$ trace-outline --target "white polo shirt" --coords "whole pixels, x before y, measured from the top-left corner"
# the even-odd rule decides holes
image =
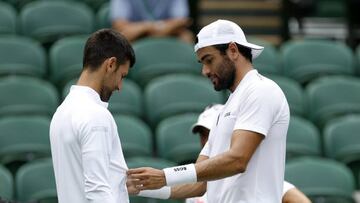
[[[286,138],[290,115],[287,101],[281,89],[276,83],[261,75],[255,70],[250,70],[244,77],[236,89],[230,96],[218,118],[211,129],[208,142],[203,149],[202,154],[210,158],[229,150],[233,131],[238,129],[252,131],[264,135],[264,138],[250,160],[244,173],[214,181],[207,181],[207,199],[209,203],[217,203],[221,202],[232,203],[280,203],[282,198],[285,158]]]
[[[129,199],[126,186],[126,176],[127,166],[124,159],[115,121],[107,108],[108,104],[101,101],[97,92],[89,87],[81,86],[72,86],[70,92],[53,116],[50,127],[50,135],[52,156],[55,174],[57,191],[59,203],[128,203]]]

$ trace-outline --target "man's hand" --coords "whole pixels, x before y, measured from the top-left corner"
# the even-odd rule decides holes
[[[126,186],[127,186],[128,193],[131,195],[137,195],[140,191],[140,189],[136,187],[135,180],[136,182],[136,180],[129,178],[127,178]]]
[[[132,180],[134,184],[135,184],[137,189],[141,190],[154,189],[158,189],[166,185],[166,180],[165,175],[163,170],[160,170],[148,167],[144,167],[140,168],[130,169],[127,171],[127,175],[128,179]]]

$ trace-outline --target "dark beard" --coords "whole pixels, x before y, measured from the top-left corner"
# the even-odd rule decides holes
[[[214,86],[214,88],[216,91],[220,91],[226,89],[230,89],[234,83],[236,72],[236,68],[234,62],[230,60],[228,56],[224,56],[222,63],[217,67],[218,72],[219,71],[218,75],[219,77],[219,81],[218,85]]]
[[[109,88],[105,87],[102,87],[101,91],[100,92],[100,97],[103,102],[108,102],[112,94],[112,92]]]

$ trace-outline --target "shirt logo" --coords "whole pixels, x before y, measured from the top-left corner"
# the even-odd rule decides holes
[[[224,116],[225,117],[230,116],[231,112],[227,112]]]
[[[176,172],[180,171],[184,171],[188,169],[185,167],[176,167],[178,168],[174,168],[175,173]]]

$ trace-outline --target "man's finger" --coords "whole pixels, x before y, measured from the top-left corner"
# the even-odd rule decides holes
[[[127,171],[127,175],[141,173],[145,172],[146,168],[142,167],[140,168],[136,168],[130,169]]]

